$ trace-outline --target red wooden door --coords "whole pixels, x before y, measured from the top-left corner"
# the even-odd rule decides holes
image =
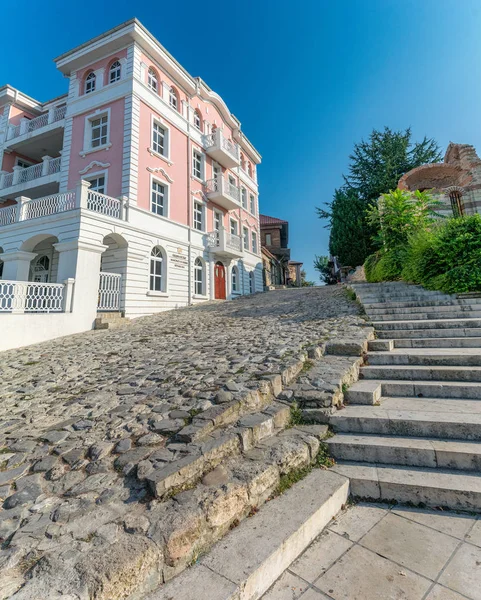
[[[226,291],[225,272],[225,268],[223,264],[218,261],[215,265],[215,299],[226,299]]]

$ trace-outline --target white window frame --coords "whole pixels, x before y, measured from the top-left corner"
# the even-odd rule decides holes
[[[90,93],[95,92],[96,88],[97,78],[96,74],[94,71],[90,71],[90,73],[85,77],[84,84],[84,89],[83,91],[85,95]]]
[[[252,230],[251,235],[252,253],[257,254],[258,254],[258,245],[257,232],[253,231]]]
[[[194,297],[206,297],[206,264],[202,257],[199,256],[194,259]],[[201,272],[200,291],[198,289],[199,280],[197,279],[197,275],[199,271]]]
[[[151,175],[150,180],[150,199],[149,204],[150,208],[150,212],[157,217],[164,218],[169,218],[170,212],[170,184],[164,180],[158,177]],[[154,183],[164,187],[164,214],[161,215],[153,210],[153,189]]]
[[[84,176],[83,179],[88,182],[91,182],[100,178],[100,177],[104,177],[104,187],[105,191],[103,192],[98,192],[105,195],[109,195],[107,194],[108,184],[108,171],[106,170],[107,171],[102,171],[91,173],[87,176]]]
[[[149,89],[158,95],[159,95],[159,93],[161,82],[160,83],[158,72],[154,67],[150,66],[147,70],[147,85]],[[155,87],[152,83],[152,81],[155,81]],[[153,72],[154,77],[150,77]]]
[[[237,265],[234,265],[231,270],[231,290],[233,294],[239,294],[240,292],[239,286],[240,282],[240,278],[239,269]],[[236,284],[234,287],[234,279]]]
[[[243,246],[244,250],[249,250],[250,244],[249,228],[245,226],[243,226]]]
[[[202,232],[206,232],[206,203],[199,199],[194,197],[193,200],[192,223],[192,227],[195,231]],[[196,220],[196,205],[199,205],[201,208],[201,212],[200,229],[195,224],[200,222]]]
[[[25,164],[26,166],[22,168],[27,168],[37,163],[27,160],[24,159],[17,156],[15,159],[15,165],[13,166],[23,166],[19,164],[21,162]]]
[[[235,235],[239,235],[239,224],[237,219],[231,218],[230,219],[229,226],[229,230],[230,234]],[[234,228],[233,226],[234,224]]]
[[[180,100],[178,93],[175,87],[171,85],[169,86],[168,97],[168,102],[170,107],[177,112],[179,112]]]
[[[148,271],[148,295],[166,295],[167,291],[167,270],[168,258],[167,253],[164,247],[157,243],[151,249],[149,254]],[[155,289],[155,284],[153,290],[152,286],[152,277],[154,277],[154,283],[159,276],[156,273],[152,274],[152,262],[161,263],[160,284],[160,290]],[[153,251],[158,248],[161,250],[161,260],[158,260],[158,257],[153,256]]]
[[[254,194],[250,193],[249,197],[249,201],[250,203],[249,207],[251,214],[256,215],[256,199]]]
[[[115,83],[121,79],[122,77],[122,64],[119,59],[117,59],[110,65],[108,73],[108,83],[109,85]],[[116,78],[112,79],[112,76],[115,72],[115,77]]]
[[[79,154],[82,156],[89,153],[106,149],[111,147],[110,137],[111,123],[111,110],[110,107],[103,110],[99,110],[89,115],[85,116],[84,135],[84,140],[83,151]],[[91,144],[92,138],[92,122],[105,116],[107,117],[107,140],[105,144],[93,148]]]
[[[247,193],[247,189],[243,186],[241,186],[241,204],[243,209],[247,211],[248,210]]]
[[[196,129],[200,132],[202,131],[202,117],[200,113],[199,109],[194,109],[193,116],[193,124]],[[198,119],[198,123],[197,125],[197,121]]]
[[[201,150],[196,147],[193,147],[192,152],[191,161],[192,159],[192,175],[195,179],[199,181],[204,182],[205,178],[205,154]],[[194,160],[195,154],[200,155],[200,177],[194,171]]]

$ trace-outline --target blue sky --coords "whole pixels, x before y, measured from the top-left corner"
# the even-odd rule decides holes
[[[435,138],[444,150],[450,141],[479,145],[481,127],[481,0],[223,0],[170,2],[145,0],[137,4],[129,0],[46,0],[22,0],[20,9],[14,2],[2,7],[2,60],[0,67],[0,85],[8,83],[43,101],[65,92],[67,83],[52,64],[52,58],[136,15],[193,76],[199,75],[224,99],[264,158],[259,171],[261,212],[289,220],[292,258],[303,261],[310,279],[318,279],[311,265],[315,254],[327,254],[328,232],[316,216],[315,207],[331,199],[335,187],[340,186],[354,142],[369,135],[372,128],[412,128],[415,140],[426,135]]]

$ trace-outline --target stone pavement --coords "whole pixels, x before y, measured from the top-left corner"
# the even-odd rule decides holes
[[[291,413],[288,401],[309,391],[305,410],[313,410],[317,397],[324,411],[343,400],[341,386],[346,369],[358,368],[359,354],[369,329],[340,287],[279,291],[173,311],[135,321],[129,328],[80,334],[0,355],[0,499],[4,502],[0,511],[0,598],[123,599],[145,581],[144,591],[174,576],[270,496],[290,469],[306,466],[315,458],[326,427],[287,429]],[[321,356],[330,343],[334,351],[342,339],[355,340],[353,357]],[[292,391],[286,387],[297,379]]]
[[[364,503],[350,507],[343,511],[284,573],[261,600],[481,600],[481,519],[470,514],[394,507]]]

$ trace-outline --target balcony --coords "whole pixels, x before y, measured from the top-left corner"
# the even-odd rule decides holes
[[[207,234],[207,245],[211,253],[228,258],[239,258],[243,256],[243,246],[241,236],[229,232],[223,227],[218,231],[211,232]]]
[[[23,119],[17,126],[10,125],[8,129],[5,144],[9,149],[13,149],[25,154],[34,160],[41,160],[42,155],[49,154],[57,154],[62,149],[63,141],[63,130],[65,122],[66,106],[52,108],[34,119]]]
[[[213,133],[204,136],[204,146],[207,154],[225,168],[232,168],[240,165],[240,153],[238,144],[226,138],[220,128],[216,128]]]
[[[33,195],[43,194],[42,193],[48,194],[58,190],[58,184],[60,177],[61,157],[53,158],[48,156],[44,156],[41,162],[26,168],[18,166],[14,167],[12,172],[0,172],[0,197],[14,196],[18,195],[27,190]]]
[[[6,226],[38,218],[54,215],[81,208],[109,217],[125,221],[125,204],[123,200],[108,196],[89,189],[88,182],[83,181],[73,190],[33,199],[23,197],[15,204],[0,209],[0,228]]]
[[[208,199],[227,210],[232,210],[240,207],[240,198],[239,188],[226,179],[219,176],[219,177],[206,181],[206,195]]]

